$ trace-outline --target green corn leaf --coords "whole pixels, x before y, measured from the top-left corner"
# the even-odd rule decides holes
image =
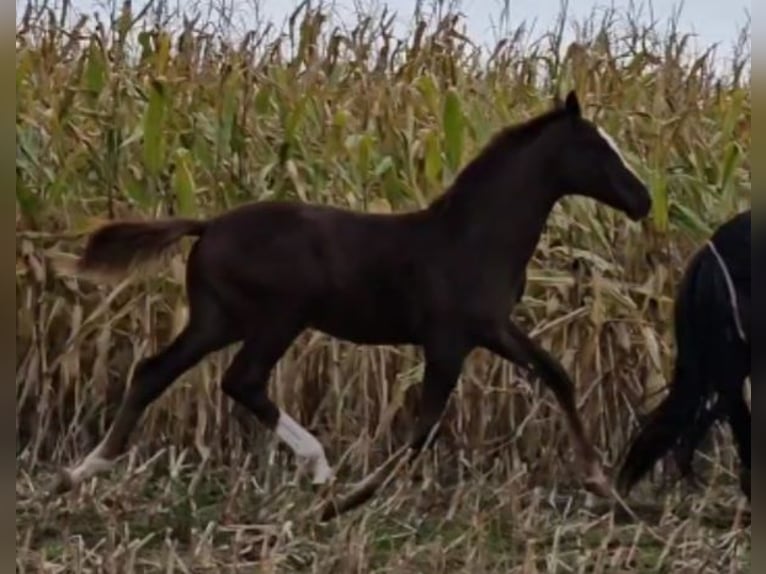
[[[447,93],[444,104],[443,119],[444,141],[447,164],[453,174],[459,170],[462,160],[465,124],[461,102],[457,93],[454,88],[450,88]]]
[[[40,213],[42,206],[39,197],[27,186],[23,177],[21,177],[20,170],[17,169],[16,180],[16,198],[19,208],[24,215],[29,218],[33,218]]]
[[[671,214],[675,223],[689,233],[695,236],[699,240],[708,237],[712,231],[708,225],[691,209],[678,202],[674,201],[670,206]]]
[[[394,165],[393,159],[389,156],[384,156],[381,160],[376,167],[374,173],[375,178],[379,178],[388,172]]]
[[[122,140],[120,144],[120,149],[128,148],[143,138],[143,130],[144,128],[142,124],[138,124],[129,136]]]
[[[129,174],[124,179],[124,187],[126,195],[138,205],[141,209],[150,209],[152,206],[152,199],[149,194],[145,183],[141,178],[140,170],[134,167],[128,169]]]
[[[365,177],[369,168],[373,150],[373,142],[371,137],[369,134],[365,134],[358,140],[357,155],[357,163],[359,172],[363,179]]]
[[[426,134],[424,143],[425,147],[424,169],[426,178],[430,184],[438,184],[442,168],[442,160],[438,137],[435,132],[431,131]]]
[[[332,150],[332,154],[336,154],[344,145],[344,137],[348,123],[348,111],[341,109],[334,114],[332,118],[332,126],[329,134],[328,151]]]
[[[74,102],[75,94],[75,90],[69,87],[66,87],[63,95],[57,106],[57,119],[60,125],[66,118],[68,116]]]
[[[157,49],[155,53],[155,71],[157,75],[162,75],[166,72],[170,58],[171,38],[169,34],[161,31],[157,36],[156,45],[157,43]]]
[[[233,127],[236,111],[236,97],[233,92],[227,90],[223,97],[224,99],[222,107],[220,120],[217,133],[217,143],[219,151],[223,156],[228,155],[232,139]]]
[[[195,195],[195,185],[192,173],[191,163],[189,150],[184,149],[179,149],[175,155],[175,160],[172,186],[179,208],[180,214],[187,217],[195,215],[197,210]]]
[[[16,62],[16,104],[18,109],[21,102],[26,102],[26,96],[27,90],[25,86],[28,79],[30,78],[32,70],[32,59],[29,52],[17,49]]]
[[[97,97],[102,91],[106,82],[106,62],[102,48],[96,40],[91,40],[88,53],[87,64],[85,71],[85,87],[93,97]]]
[[[652,176],[652,184],[651,188],[652,196],[652,218],[656,231],[664,232],[668,229],[669,207],[669,203],[667,181],[663,174],[656,170]]]
[[[267,85],[263,85],[258,91],[254,99],[254,107],[256,112],[260,115],[265,115],[272,112],[272,107],[271,88]]]
[[[286,141],[290,142],[294,141],[300,126],[304,118],[307,100],[306,98],[301,98],[296,101],[292,110],[287,114],[287,118],[285,124],[285,135]]]
[[[740,149],[738,143],[733,141],[727,145],[727,147],[719,183],[719,187],[724,194],[726,194],[733,177],[735,171],[739,164],[740,154]]]
[[[403,198],[409,195],[407,190],[397,173],[394,165],[392,168],[386,171],[383,178],[383,187],[385,196],[389,198]]]
[[[246,152],[247,142],[247,134],[241,122],[234,121],[232,126],[231,145],[231,149],[234,154],[240,154]]]
[[[164,161],[165,149],[164,128],[167,104],[167,95],[166,88],[161,82],[154,80],[151,84],[148,104],[144,118],[144,160],[146,168],[150,175],[157,176],[162,168]]]
[[[141,47],[141,51],[140,60],[143,63],[147,61],[151,58],[154,53],[154,50],[152,45],[151,36],[149,32],[143,31],[138,34],[137,39],[138,42]]]
[[[233,134],[233,126],[235,121],[238,102],[237,97],[237,93],[239,92],[241,75],[237,69],[232,69],[225,80],[222,85],[222,100],[219,124],[217,134],[217,142],[219,153],[225,156],[230,153]]]
[[[420,77],[416,82],[417,89],[420,91],[424,98],[427,105],[433,113],[438,114],[438,92],[435,81],[429,73]]]

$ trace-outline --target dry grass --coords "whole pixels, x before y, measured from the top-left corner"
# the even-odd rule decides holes
[[[247,200],[286,197],[371,210],[409,210],[434,198],[498,125],[524,118],[545,108],[554,89],[576,87],[600,121],[623,145],[651,184],[656,204],[650,221],[638,226],[589,201],[568,201],[555,210],[531,266],[528,288],[517,316],[561,361],[577,382],[583,415],[607,463],[614,464],[640,412],[663,386],[673,357],[671,314],[674,286],[687,256],[709,229],[750,202],[750,53],[741,51],[723,73],[714,71],[709,57],[691,54],[681,32],[663,34],[636,21],[593,20],[565,50],[556,33],[536,40],[511,32],[490,57],[479,58],[451,16],[429,22],[398,43],[382,17],[361,21],[355,30],[333,30],[319,12],[297,12],[293,28],[281,39],[261,28],[241,43],[226,44],[212,34],[216,23],[154,28],[154,11],[101,34],[33,8],[17,27],[17,381],[17,571],[76,572],[86,571],[429,572],[748,572],[751,536],[735,484],[736,459],[726,430],[717,429],[706,449],[705,490],[693,493],[656,482],[636,493],[638,520],[587,502],[572,482],[571,452],[555,402],[510,365],[480,352],[472,357],[449,406],[440,443],[417,474],[394,481],[375,502],[331,524],[319,525],[309,517],[317,499],[294,471],[294,462],[252,419],[223,398],[217,384],[231,352],[215,355],[185,376],[149,411],[128,457],[115,472],[57,500],[45,496],[53,470],[82,456],[102,436],[137,361],[166,343],[184,322],[183,254],[151,276],[103,288],[53,274],[50,262],[80,248],[74,237],[108,215],[210,214]],[[279,403],[318,434],[339,474],[339,489],[359,479],[401,444],[422,370],[421,357],[413,348],[358,348],[306,332],[282,360],[273,374],[272,394]]]

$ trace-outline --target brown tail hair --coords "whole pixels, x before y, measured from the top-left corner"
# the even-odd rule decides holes
[[[104,225],[89,236],[84,253],[76,263],[75,271],[79,274],[87,275],[96,278],[113,278],[160,258],[168,249],[185,236],[201,237],[207,225],[204,221],[179,218],[148,222],[117,222]]]

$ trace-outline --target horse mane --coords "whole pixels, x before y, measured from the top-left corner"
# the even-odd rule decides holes
[[[454,202],[456,196],[462,195],[474,186],[485,185],[491,175],[497,172],[499,165],[508,161],[508,154],[534,139],[546,127],[565,116],[567,112],[563,105],[557,102],[553,108],[524,122],[508,126],[497,132],[479,152],[457,175],[455,179],[445,192],[432,201],[430,208],[434,210],[441,210]]]

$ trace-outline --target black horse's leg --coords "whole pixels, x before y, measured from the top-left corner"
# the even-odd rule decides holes
[[[675,461],[681,476],[688,479],[695,487],[699,484],[693,468],[693,459],[697,448],[714,423],[725,414],[724,402],[722,398],[718,397],[713,405],[705,408],[693,424],[682,436],[673,452]]]
[[[321,514],[321,520],[328,520],[364,503],[372,497],[395,467],[404,462],[409,462],[429,443],[429,439],[443,412],[450,395],[458,380],[464,359],[469,351],[469,346],[444,338],[425,347],[426,366],[421,394],[417,406],[417,419],[406,448],[401,450],[360,483],[357,487],[341,501],[327,504]]]
[[[746,382],[750,372],[750,346],[732,337],[722,340],[720,335],[726,331],[722,327],[719,331],[710,330],[709,337],[708,352],[705,356],[705,366],[712,385],[716,388],[719,394],[723,413],[732,430],[741,464],[740,485],[742,491],[750,500],[751,444],[751,413],[744,395]]]
[[[584,427],[578,413],[575,398],[575,386],[559,362],[518,328],[513,322],[508,322],[484,333],[482,345],[492,352],[524,368],[534,371],[546,386],[551,389],[564,413],[580,462],[586,472],[585,487],[596,494],[607,497],[611,496],[611,488],[591,442],[587,439]]]
[[[742,468],[740,474],[740,486],[746,497],[750,500],[751,451],[751,413],[743,396],[742,393],[732,392],[727,398],[727,416],[733,432]]]
[[[180,376],[195,365],[206,355],[227,345],[236,338],[231,332],[227,332],[219,318],[213,313],[202,312],[197,305],[193,310],[189,323],[171,344],[159,353],[142,361],[136,370],[133,379],[116,415],[115,419],[104,439],[75,468],[62,470],[56,490],[62,492],[70,489],[88,478],[111,468],[116,458],[124,452],[130,436],[147,407],[152,403]]]
[[[454,389],[458,380],[466,353],[465,347],[448,344],[440,346],[433,346],[426,350],[426,365],[422,389],[417,406],[417,419],[410,440],[410,446],[414,454],[420,452],[429,442],[429,437],[444,411],[450,395]]]
[[[274,403],[268,395],[267,387],[271,370],[299,333],[301,329],[292,327],[293,323],[282,319],[261,321],[254,321],[258,326],[250,332],[246,341],[225,373],[222,383],[222,390],[230,397],[245,407],[256,416],[259,421],[272,431],[300,458],[308,461],[312,467],[314,484],[325,484],[331,477],[331,470],[327,462],[324,449],[318,439]]]

